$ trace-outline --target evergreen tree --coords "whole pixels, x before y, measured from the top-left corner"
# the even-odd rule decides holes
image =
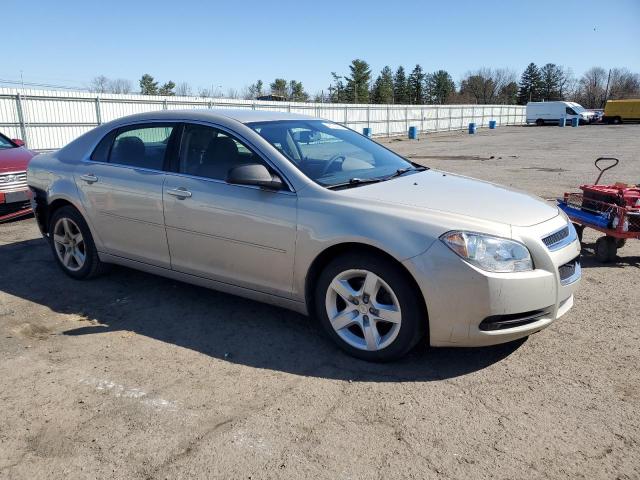
[[[369,84],[371,77],[370,67],[366,61],[359,59],[354,59],[349,67],[351,75],[346,78],[346,100],[353,103],[369,103]]]
[[[139,83],[141,90],[141,94],[146,95],[158,95],[158,82],[154,81],[154,77],[148,74],[144,74],[140,79]]]
[[[399,104],[410,104],[410,99],[408,89],[406,76],[404,68],[401,66],[399,66],[396,71],[394,78],[394,103]]]
[[[451,96],[455,94],[455,84],[449,73],[444,70],[440,70],[426,76],[426,90],[427,102],[435,104],[445,104]]]
[[[175,94],[174,89],[176,86],[174,82],[170,81],[169,81],[162,85],[158,91],[158,95],[167,96],[174,96]]]
[[[255,98],[263,95],[263,91],[264,85],[262,81],[263,80],[256,80],[258,81],[254,84],[250,85],[248,91],[249,95],[251,98]]]
[[[519,104],[524,105],[530,101],[538,101],[542,100],[542,81],[540,72],[537,66],[532,62],[526,68],[521,77],[519,85],[519,90],[517,99]]]
[[[277,78],[270,84],[271,94],[281,96],[287,98],[288,94],[287,90],[288,86],[286,80],[282,78]]]
[[[341,103],[346,101],[346,88],[343,81],[343,77],[339,76],[335,72],[331,72],[333,80],[332,84],[328,87],[329,93],[329,98],[330,102],[337,103]]]
[[[503,86],[500,90],[498,95],[498,99],[499,103],[503,104],[512,105],[517,103],[518,91],[518,84],[514,81]]]
[[[289,83],[289,87],[288,96],[289,100],[299,102],[303,102],[308,101],[309,95],[305,91],[303,87],[302,82],[298,82],[295,80],[291,80]]]
[[[565,82],[564,78],[565,78],[563,69],[559,66],[549,62],[540,69],[541,83],[541,96],[544,101],[559,100],[563,100],[563,95],[562,91]]]
[[[407,81],[407,87],[409,94],[410,103],[415,104],[424,104],[425,98],[425,85],[424,85],[426,76],[423,71],[422,67],[418,63],[411,73]]]
[[[394,90],[393,77],[393,72],[389,66],[385,66],[375,81],[372,93],[372,99],[373,103],[384,104],[389,104],[393,103]]]

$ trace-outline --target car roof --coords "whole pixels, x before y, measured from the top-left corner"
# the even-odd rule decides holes
[[[124,117],[117,119],[118,123],[160,120],[191,120],[212,121],[230,119],[243,123],[289,120],[306,120],[315,119],[315,117],[304,115],[285,112],[254,110],[249,108],[245,109],[234,109],[216,108],[214,109],[195,109],[173,110],[163,110],[147,112]]]

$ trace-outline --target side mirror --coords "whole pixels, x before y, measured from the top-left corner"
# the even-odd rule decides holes
[[[25,142],[23,140],[19,139],[12,139],[12,142],[20,147],[24,146],[25,144]]]
[[[231,184],[244,185],[249,185],[258,186],[266,189],[275,190],[281,190],[284,186],[284,185],[280,177],[269,172],[269,171],[264,165],[255,163],[257,164],[248,164],[235,167],[229,170],[226,181]]]

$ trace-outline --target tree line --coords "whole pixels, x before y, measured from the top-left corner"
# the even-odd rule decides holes
[[[607,99],[640,98],[640,75],[625,68],[614,68],[608,71],[600,67],[593,67],[577,79],[571,69],[551,63],[538,67],[534,62],[528,65],[518,80],[515,72],[509,69],[484,67],[468,72],[457,84],[446,70],[427,72],[418,64],[409,72],[401,65],[394,70],[389,66],[385,66],[374,79],[370,66],[364,59],[354,59],[348,67],[348,74],[342,75],[331,71],[331,83],[326,90],[318,91],[314,96],[308,95],[301,81],[278,78],[268,84],[260,80],[240,90],[232,89],[222,92],[220,87],[202,88],[194,92],[186,82],[175,84],[172,80],[162,83],[146,72],[139,80],[140,93],[144,95],[219,97],[253,99],[265,95],[272,95],[289,101],[304,102],[308,101],[342,103],[403,104],[525,104],[530,101],[568,100],[577,102],[588,108],[602,108]],[[123,79],[110,79],[102,75],[93,79],[89,88],[92,92],[105,93],[133,93],[133,87],[130,81]]]

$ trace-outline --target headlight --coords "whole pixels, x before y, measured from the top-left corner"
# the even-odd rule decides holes
[[[470,232],[460,231],[451,231],[439,237],[447,246],[463,259],[486,271],[499,273],[528,271],[533,269],[533,263],[528,249],[522,244],[518,242],[502,238]]]

